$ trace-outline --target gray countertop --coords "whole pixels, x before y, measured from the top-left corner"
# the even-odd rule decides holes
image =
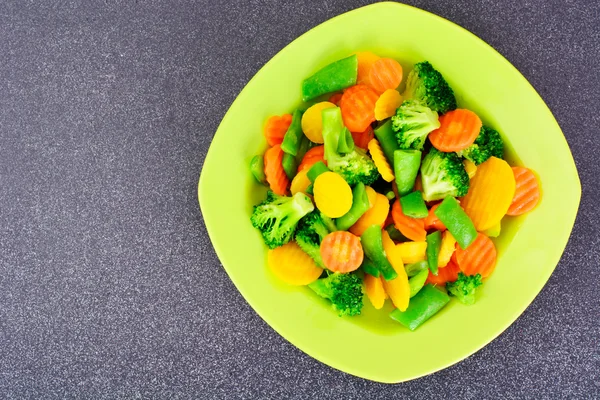
[[[252,1],[242,2],[110,0],[92,2],[15,0],[0,2],[0,398],[301,398],[305,399],[472,398],[600,398],[600,267],[599,202],[600,8],[595,0],[502,1],[428,0],[408,2],[458,23],[492,45],[519,69],[544,98],[564,131],[578,167],[583,189],[579,214],[568,246],[550,281],[523,315],[491,344],[462,362],[435,374],[400,385],[378,384],[347,375],[315,361],[288,343],[257,316],[232,285],[211,247],[197,202],[195,185],[215,129],[234,98],[261,66],[296,37],[335,15],[362,5],[363,1],[329,0],[313,3]]]

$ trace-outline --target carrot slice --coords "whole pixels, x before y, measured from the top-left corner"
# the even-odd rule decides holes
[[[406,237],[411,240],[418,242],[425,242],[427,233],[424,227],[424,223],[422,219],[417,219],[406,216],[402,211],[399,200],[396,200],[393,205],[392,210],[392,215],[396,228]]]
[[[329,102],[334,104],[338,107],[342,97],[342,93],[334,93],[328,100]]]
[[[401,65],[395,60],[388,58],[382,58],[373,63],[369,73],[369,85],[381,94],[388,89],[396,89],[401,83],[403,75],[403,71]]]
[[[516,187],[514,196],[510,206],[507,212],[507,215],[515,216],[523,214],[528,212],[535,208],[539,201],[540,197],[540,190],[538,181],[534,173],[530,169],[523,167],[512,167],[512,169],[516,183]]]
[[[291,285],[306,285],[318,279],[324,270],[318,267],[312,258],[307,254],[294,242],[290,242],[282,246],[269,250],[267,258],[267,263],[272,272],[281,280]]]
[[[340,107],[344,123],[351,132],[363,132],[375,119],[374,112],[375,104],[379,97],[375,91],[367,86],[363,85],[355,85],[345,91],[340,102]]]
[[[381,58],[375,54],[371,52],[366,51],[356,53],[358,61],[357,78],[357,84],[369,84],[369,74],[374,63]]]
[[[264,130],[264,135],[269,145],[272,146],[279,144],[281,144],[288,129],[292,121],[292,114],[285,114],[281,116],[273,116],[268,119],[265,125]]]
[[[429,209],[428,216],[424,218],[424,228],[427,230],[431,230],[433,229],[441,231],[445,231],[447,228],[435,214],[435,210],[439,207],[439,203]]]
[[[349,231],[358,236],[362,235],[366,229],[372,225],[378,225],[382,227],[387,217],[389,210],[389,201],[386,196],[385,196],[377,192],[375,203],[370,209],[361,216],[358,220],[349,230]]]
[[[266,151],[264,155],[264,170],[266,178],[271,190],[276,194],[281,195],[285,195],[287,192],[287,188],[290,182],[282,166],[282,161],[284,153],[279,144],[277,144]]]
[[[298,172],[302,170],[310,168],[311,166],[320,161],[323,161],[326,165],[326,161],[324,159],[324,146],[320,145],[312,148],[306,152],[298,168]]]
[[[481,274],[482,278],[488,277],[494,269],[496,264],[497,254],[496,249],[492,241],[485,235],[480,232],[474,242],[464,250],[458,246],[455,252],[456,260],[461,271],[466,275],[470,275]]]
[[[328,234],[323,240],[320,247],[320,253],[326,268],[334,272],[338,272],[345,273],[353,271],[359,268],[363,260],[364,256],[363,249],[359,238],[351,233],[346,231],[338,231]]]
[[[377,139],[373,138],[368,144],[368,148],[371,156],[378,170],[382,177],[385,181],[390,182],[394,180],[394,173],[385,156]]]
[[[375,277],[369,274],[365,274],[364,279],[365,288],[365,292],[371,303],[375,309],[381,309],[385,302],[387,295],[384,289],[382,279],[381,277]]]
[[[438,275],[433,275],[430,270],[426,283],[427,284],[440,285],[444,285],[448,282],[455,282],[458,278],[458,273],[461,271],[454,261],[450,260],[448,264],[443,268],[438,269]]]
[[[433,146],[437,149],[443,152],[450,152],[463,150],[473,144],[481,129],[482,125],[482,121],[474,112],[464,109],[456,109],[445,114],[439,117],[440,127],[429,134],[429,138]]]
[[[515,192],[515,178],[512,170],[506,161],[500,159],[495,157],[492,157],[478,166],[476,175],[470,181],[469,189],[467,194],[461,201],[461,206],[474,223],[476,229],[481,232],[486,230],[497,224],[504,216],[509,208]]]
[[[380,121],[390,117],[394,116],[398,107],[402,104],[402,97],[398,91],[393,89],[389,89],[384,92],[380,96],[376,103],[374,113],[376,120]]]
[[[366,150],[368,147],[368,142],[374,138],[374,133],[372,127],[369,125],[364,131],[360,132],[351,132],[354,142],[356,146]]]

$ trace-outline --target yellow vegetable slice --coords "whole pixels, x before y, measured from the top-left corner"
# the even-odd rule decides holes
[[[426,260],[426,253],[427,243],[424,241],[411,242],[407,242],[396,245],[401,256],[402,260],[405,264],[410,264],[425,260]]]
[[[492,157],[478,166],[476,175],[471,179],[468,193],[461,201],[461,205],[474,224],[476,229],[481,232],[491,228],[499,222],[508,210],[514,196],[516,184],[512,169],[506,161],[495,157]]]
[[[390,182],[394,180],[394,175],[393,171],[388,162],[383,152],[377,139],[372,139],[368,144],[368,148],[371,156],[376,166],[382,177],[385,181]]]
[[[366,186],[365,188],[369,202],[371,208],[375,205],[377,197],[377,193],[374,189],[369,186]]]
[[[294,242],[290,242],[280,247],[268,251],[267,263],[270,269],[276,276],[287,284],[300,286],[309,284],[318,279],[324,270],[317,266],[311,257],[307,254]]]
[[[402,104],[402,97],[398,91],[394,89],[388,89],[381,94],[375,105],[374,113],[376,120],[380,121],[390,117],[394,116],[398,107]]]
[[[456,246],[456,240],[448,230],[447,230],[442,233],[442,238],[440,251],[438,257],[438,268],[442,268],[446,266],[449,262],[455,250]]]
[[[389,200],[383,195],[377,192],[374,206],[361,216],[358,220],[349,230],[349,231],[357,236],[361,236],[368,227],[375,225],[383,226],[388,215],[390,206]]]
[[[483,232],[485,234],[489,237],[494,237],[494,238],[499,236],[501,232],[501,221],[498,222],[498,223],[490,228]]]
[[[297,173],[291,183],[290,188],[291,194],[294,195],[299,192],[306,193],[307,189],[311,183],[307,175],[309,168],[305,168]]]
[[[368,79],[371,67],[380,57],[371,52],[365,51],[363,52],[358,52],[356,53],[358,61],[357,76],[357,84],[364,84],[369,85],[369,79]]]
[[[328,102],[320,102],[308,108],[302,116],[301,123],[302,130],[307,137],[314,143],[325,143],[322,134],[322,110],[336,107],[335,104]]]
[[[369,274],[365,274],[364,279],[365,288],[365,292],[368,298],[375,309],[381,309],[383,306],[387,297],[387,295],[384,289],[381,277],[375,277]]]
[[[475,175],[477,170],[477,166],[471,161],[469,160],[465,160],[464,159],[463,164],[468,175],[471,180]]]
[[[384,250],[388,259],[388,260],[398,275],[396,278],[389,281],[382,280],[383,285],[386,292],[396,307],[402,311],[405,311],[408,306],[410,298],[410,286],[408,281],[408,277],[404,268],[403,260],[399,250],[390,237],[387,231],[382,231],[382,239]]]
[[[339,218],[348,212],[352,205],[352,190],[346,181],[339,175],[333,172],[325,172],[317,177],[313,186],[314,197],[317,208],[327,216],[331,218]]]

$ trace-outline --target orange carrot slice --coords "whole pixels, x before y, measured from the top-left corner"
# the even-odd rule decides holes
[[[368,142],[374,138],[374,133],[372,127],[369,125],[364,131],[360,132],[351,132],[354,142],[356,146],[366,150],[368,147]]]
[[[492,241],[485,235],[480,232],[474,242],[464,250],[458,246],[455,253],[457,263],[461,271],[466,275],[474,275],[478,273],[484,278],[488,277],[494,269],[496,264],[497,254],[496,249]]]
[[[512,201],[507,213],[507,215],[515,216],[523,214],[528,212],[535,208],[539,201],[540,197],[540,190],[538,181],[536,176],[530,169],[523,167],[512,167],[512,169],[516,183],[515,193]]]
[[[445,114],[439,117],[440,127],[429,134],[429,139],[435,148],[443,152],[450,152],[463,150],[473,144],[479,133],[482,126],[482,121],[474,112],[464,109],[456,109]]]
[[[359,238],[351,233],[346,231],[338,231],[328,234],[323,240],[320,247],[320,253],[326,268],[334,272],[338,272],[345,273],[353,271],[359,268],[363,260],[364,256],[363,249]]]
[[[266,151],[264,155],[264,171],[271,190],[276,194],[281,195],[285,195],[287,192],[287,188],[290,182],[282,166],[282,161],[284,153],[279,144],[277,144]]]
[[[369,84],[369,74],[374,63],[381,58],[375,54],[371,52],[366,51],[356,53],[358,61],[357,84]]]
[[[273,273],[280,279],[290,285],[306,285],[318,279],[324,270],[318,267],[312,258],[307,254],[294,242],[290,242],[282,246],[269,250],[267,260],[267,264]]]
[[[366,229],[372,225],[378,225],[382,227],[387,217],[389,210],[389,201],[386,196],[378,193],[376,195],[376,200],[374,206],[372,207],[360,217],[356,223],[348,230],[358,236],[362,235]]]
[[[470,186],[467,194],[461,201],[461,206],[474,223],[476,229],[481,232],[486,230],[496,225],[506,213],[509,208],[515,193],[515,178],[512,170],[506,161],[500,159],[495,157],[492,157],[478,166],[476,175],[470,181]]]
[[[423,223],[424,221],[424,228],[427,230],[431,230],[433,229],[441,231],[445,231],[447,228],[435,214],[435,210],[438,208],[439,204],[437,204],[429,209],[428,216],[424,218]]]
[[[326,162],[324,159],[324,146],[320,145],[312,148],[306,152],[298,168],[298,172],[302,170],[310,168],[311,166],[320,161]]]
[[[367,86],[363,85],[355,85],[345,91],[340,102],[340,107],[344,123],[351,132],[363,132],[375,119],[374,112],[375,104],[379,97],[375,91]]]
[[[273,116],[268,119],[265,125],[264,130],[264,135],[269,145],[273,146],[277,144],[281,144],[288,129],[292,121],[292,114],[285,114],[281,116]]]
[[[438,269],[438,275],[433,275],[430,271],[425,284],[444,285],[448,282],[455,282],[458,278],[458,273],[461,271],[454,261],[450,260],[448,264],[443,268]]]
[[[388,58],[382,58],[373,63],[369,73],[369,85],[381,94],[388,89],[396,89],[401,83],[403,75],[403,71],[401,65],[395,60]]]
[[[334,93],[328,100],[329,102],[334,104],[338,107],[342,97],[342,93]]]
[[[423,219],[417,219],[406,216],[402,211],[399,200],[396,200],[393,205],[392,210],[392,215],[396,228],[408,239],[418,242],[425,242],[427,233],[424,227]]]

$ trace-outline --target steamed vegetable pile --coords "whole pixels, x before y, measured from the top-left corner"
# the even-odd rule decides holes
[[[407,75],[402,95],[398,90],[403,80],[403,68],[395,59],[381,57],[369,52],[361,52],[330,64],[303,81],[301,90],[304,106],[288,114],[270,117],[263,128],[269,149],[251,160],[250,168],[255,178],[269,188],[265,201],[254,207],[251,222],[260,232],[269,249],[268,265],[275,275],[290,285],[307,285],[317,295],[327,299],[341,317],[361,314],[364,293],[374,308],[381,309],[389,298],[394,307],[390,317],[413,331],[444,307],[452,297],[467,305],[475,303],[479,288],[495,269],[497,254],[492,238],[500,235],[502,218],[529,213],[537,204],[541,195],[538,180],[532,171],[523,167],[511,167],[504,159],[504,142],[499,132],[483,123],[475,112],[458,107],[452,87],[428,61],[417,63]]]

